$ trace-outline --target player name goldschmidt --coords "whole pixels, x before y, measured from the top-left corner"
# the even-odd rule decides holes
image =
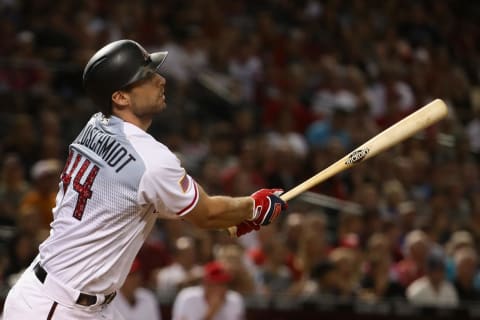
[[[76,143],[80,144],[85,146],[101,157],[110,167],[116,168],[115,171],[117,173],[125,167],[126,165],[132,161],[136,161],[136,158],[132,154],[128,152],[126,148],[112,136],[103,132],[91,125],[87,125],[85,129],[80,134],[77,139]]]

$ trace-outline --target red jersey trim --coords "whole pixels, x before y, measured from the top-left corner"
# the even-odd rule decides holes
[[[194,180],[193,183],[193,185],[195,193],[193,199],[190,204],[176,214],[179,216],[183,215],[183,214],[191,209],[197,203],[198,197],[198,189],[197,185]]]

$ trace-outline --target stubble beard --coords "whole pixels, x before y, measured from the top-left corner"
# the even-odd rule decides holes
[[[162,111],[162,110],[166,108],[166,102],[162,100],[161,102],[153,103],[150,104],[142,107],[137,106],[139,105],[134,105],[132,109],[136,117],[137,117],[142,119],[151,118]]]

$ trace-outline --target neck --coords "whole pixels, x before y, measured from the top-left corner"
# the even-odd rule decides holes
[[[152,122],[152,116],[138,117],[132,113],[126,112],[116,112],[112,115],[114,115],[120,118],[125,121],[130,123],[136,126],[145,131],[147,131],[150,126]]]

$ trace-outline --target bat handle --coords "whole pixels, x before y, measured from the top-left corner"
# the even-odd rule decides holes
[[[237,227],[236,226],[232,226],[227,229],[227,230],[230,236],[230,237],[234,238],[238,237],[236,235],[237,231]]]
[[[290,192],[294,190],[293,189],[289,191],[280,195],[280,197],[283,201],[287,201],[289,200],[301,192],[296,193]],[[234,238],[238,237],[236,236],[237,232],[237,228],[236,226],[232,226],[227,229],[227,230],[230,236],[230,237]]]

